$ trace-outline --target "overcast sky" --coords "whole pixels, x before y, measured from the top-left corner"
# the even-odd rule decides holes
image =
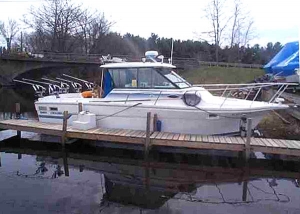
[[[73,0],[81,3],[85,8],[96,9],[103,12],[108,20],[116,22],[111,30],[124,34],[128,32],[132,34],[139,35],[146,38],[150,36],[152,32],[157,34],[161,37],[172,37],[176,39],[188,39],[197,40],[200,33],[209,30],[209,23],[205,18],[205,14],[203,11],[209,0],[150,0]],[[300,0],[242,0],[244,6],[250,13],[254,20],[257,38],[252,41],[251,44],[257,43],[264,46],[269,42],[279,42],[284,43],[292,41],[299,40]],[[10,18],[18,20],[26,13],[31,6],[37,7],[41,5],[41,0],[0,0],[0,20],[6,20]]]

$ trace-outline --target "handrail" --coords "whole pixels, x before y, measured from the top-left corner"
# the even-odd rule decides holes
[[[291,83],[251,83],[249,84],[204,84],[200,86],[211,86],[209,87],[216,86],[214,87],[222,86],[226,86],[226,88],[207,88],[203,87],[203,90],[212,91],[223,91],[221,96],[219,97],[224,97],[225,93],[227,95],[226,96],[218,108],[222,108],[223,106],[233,93],[233,91],[247,91],[246,97],[242,99],[247,100],[252,92],[255,92],[254,97],[251,103],[250,104],[250,108],[255,100],[256,100],[259,94],[263,88],[266,88],[274,86],[279,86],[276,92],[267,103],[272,103],[276,101],[289,86],[294,86],[299,84]],[[236,87],[238,86],[245,86],[243,87]],[[201,89],[198,90],[201,91]],[[229,88],[232,87],[234,88]]]
[[[300,84],[294,83],[247,83],[244,84],[206,84],[200,85],[204,88],[209,91],[216,91],[231,90],[238,90],[249,89],[254,88],[252,89],[263,87],[280,86],[284,84],[285,85],[292,86],[296,86]],[[205,88],[205,86],[213,87],[214,86],[218,87],[219,86],[226,86],[226,88]],[[230,88],[230,86],[243,86],[245,87],[240,87]],[[195,86],[201,86],[199,85],[192,85]]]
[[[265,83],[247,83],[231,84],[194,84],[193,86],[197,87],[201,86],[199,87],[204,86],[202,87],[207,86],[236,86],[251,85],[266,85],[264,84],[273,85],[280,85],[284,84],[295,85],[295,86],[300,84],[296,83],[277,83],[267,82]]]

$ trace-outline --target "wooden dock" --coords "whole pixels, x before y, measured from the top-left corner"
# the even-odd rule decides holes
[[[213,136],[206,136],[186,134],[180,134],[154,131],[149,133],[147,137],[147,130],[143,131],[119,129],[111,129],[97,128],[84,131],[85,130],[78,130],[71,127],[62,127],[64,125],[44,123],[34,120],[4,120],[0,122],[0,129],[6,129],[31,132],[56,136],[61,136],[62,138],[73,139],[83,139],[99,141],[114,142],[125,144],[136,144],[145,145],[146,149],[151,146],[159,146],[183,148],[196,149],[205,149],[220,150],[241,152],[243,151],[256,152],[260,152],[272,154],[277,154],[297,156],[300,157],[300,141],[276,139],[256,138],[251,137],[249,146],[247,146],[247,138],[237,137]]]

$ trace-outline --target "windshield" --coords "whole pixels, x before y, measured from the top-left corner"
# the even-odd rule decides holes
[[[169,80],[180,88],[184,88],[191,87],[191,84],[189,83],[184,79],[173,71],[168,69],[162,69],[158,71],[163,75]]]

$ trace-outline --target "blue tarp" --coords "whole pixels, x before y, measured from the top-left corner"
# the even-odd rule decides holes
[[[299,68],[299,42],[297,41],[298,42],[293,42],[287,43],[275,57],[266,65],[264,67],[266,73],[276,75],[276,74],[280,76],[289,76],[295,74],[295,69]]]

